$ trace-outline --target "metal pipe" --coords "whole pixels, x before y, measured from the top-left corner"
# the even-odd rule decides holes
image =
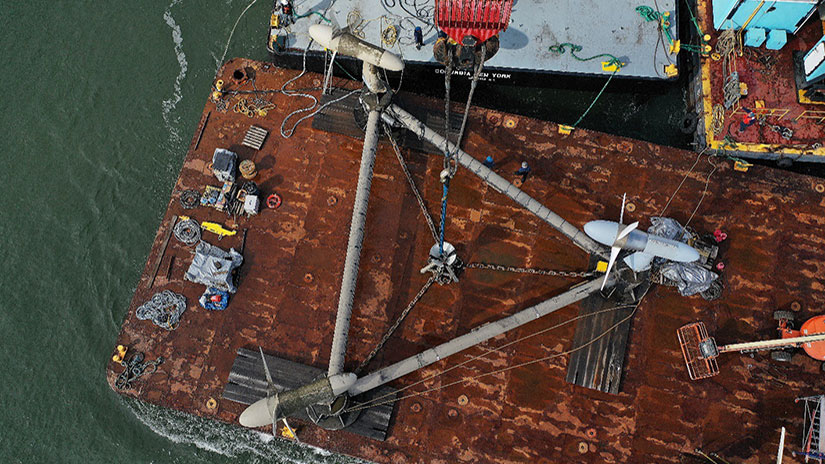
[[[368,204],[378,139],[377,135],[380,112],[373,110],[369,113],[355,198],[346,256],[339,299],[336,323],[328,371],[328,375],[332,376],[343,372],[349,328],[355,289],[359,269],[360,253],[362,246]]]
[[[543,220],[567,237],[586,252],[604,257],[607,253],[607,248],[592,240],[583,232],[574,226],[508,181],[488,168],[471,156],[417,119],[412,115],[393,103],[386,111],[399,122],[419,137],[431,143],[440,149],[446,146],[448,151],[453,152],[459,164],[475,174],[492,187],[508,196],[516,202]]]
[[[793,346],[799,346],[806,343],[818,342],[825,340],[825,333],[815,334],[797,337],[780,339],[767,340],[752,342],[747,342],[727,345],[718,347],[718,353],[755,350],[762,350],[772,348],[781,348]]]
[[[603,279],[599,278],[586,282],[558,295],[503,319],[485,324],[459,337],[384,368],[358,379],[347,392],[353,396],[369,391],[440,360],[535,320],[583,299],[599,290]]]

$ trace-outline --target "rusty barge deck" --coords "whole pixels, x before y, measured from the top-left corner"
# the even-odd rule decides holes
[[[794,462],[789,451],[801,440],[802,412],[792,399],[821,393],[820,363],[799,354],[787,365],[774,365],[765,353],[720,356],[721,375],[697,383],[688,379],[675,332],[683,324],[703,319],[720,344],[775,336],[773,310],[794,308],[809,316],[823,312],[825,189],[821,180],[762,167],[740,174],[723,160],[703,157],[691,171],[697,154],[580,129],[568,136],[560,135],[555,124],[488,110],[472,109],[463,149],[480,159],[492,154],[498,172],[509,177],[524,158],[534,170],[522,188],[578,227],[592,219],[617,217],[623,191],[630,202],[624,218],[643,221],[660,213],[684,177],[685,181],[665,213],[685,223],[702,199],[690,226],[700,231],[725,230],[730,238],[722,244],[724,295],[717,301],[681,297],[674,288],[653,286],[633,317],[620,393],[611,395],[566,383],[567,356],[511,370],[499,370],[573,348],[574,323],[504,349],[405,392],[433,389],[473,376],[474,380],[397,401],[386,441],[376,441],[345,431],[331,432],[306,424],[299,432],[302,441],[379,463],[530,462],[691,462],[693,451],[714,452],[731,462],[765,462],[775,455],[780,426],[788,427],[786,463]],[[359,139],[316,130],[306,120],[289,139],[278,134],[284,115],[306,105],[307,99],[272,93],[263,95],[277,106],[264,117],[249,117],[230,110],[237,101],[250,95],[234,95],[226,113],[207,103],[116,343],[166,360],[158,372],[142,377],[120,394],[235,425],[244,405],[221,398],[238,349],[263,349],[266,353],[325,370],[328,360],[361,148]],[[427,278],[418,272],[433,241],[390,145],[382,141],[377,155],[347,357],[349,368],[363,360]],[[183,209],[177,197],[181,191],[219,184],[208,169],[214,149],[227,148],[256,163],[261,191],[282,196],[281,208],[237,220],[239,230],[247,229],[239,289],[225,311],[206,311],[196,304],[204,287],[183,280],[194,250],[173,238],[163,247],[172,216],[189,215],[199,220],[230,224],[226,215],[211,208]],[[586,269],[588,256],[535,217],[460,168],[451,185],[447,235],[465,261],[577,271]],[[468,268],[457,285],[432,287],[367,370],[389,364],[559,293],[579,280],[573,277],[531,276]],[[574,305],[391,384],[399,389],[487,350],[575,317],[580,308]],[[187,309],[177,330],[168,331],[135,317],[136,308],[164,288],[187,296]],[[406,149],[402,152],[434,218],[439,214],[441,157]],[[257,89],[278,89],[297,72],[236,58],[224,65],[219,76],[229,83],[236,68],[255,68]],[[252,123],[271,131],[260,152],[240,145],[246,131]],[[243,233],[221,239],[204,231],[204,240],[225,249],[241,247]],[[293,84],[297,87],[320,87],[323,77],[310,73]],[[441,103],[405,96],[404,103],[442,108]],[[110,362],[107,377],[112,386],[122,367]]]

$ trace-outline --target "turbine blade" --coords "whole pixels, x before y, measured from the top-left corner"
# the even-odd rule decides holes
[[[625,209],[626,193],[624,193],[620,212],[619,224],[622,225],[623,218],[623,214]]]
[[[612,268],[621,249],[616,247],[611,247],[611,253],[608,264],[603,283],[600,290],[603,290],[609,277],[610,272]]]
[[[619,232],[616,239],[617,241],[625,237],[626,236],[638,227],[639,223],[638,221],[635,222],[627,226],[626,228]]]
[[[268,386],[268,395],[271,395],[275,389],[273,381],[261,347],[259,345],[259,349],[261,356],[264,368],[266,378]]]
[[[288,423],[286,418],[284,417],[282,420],[289,431],[293,436],[295,438],[296,442],[300,443],[300,441],[298,438],[297,434],[291,427]]]

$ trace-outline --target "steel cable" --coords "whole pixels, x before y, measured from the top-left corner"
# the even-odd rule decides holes
[[[435,274],[428,279],[428,280],[402,312],[393,325],[387,330],[382,338],[376,346],[353,372],[356,374],[360,373],[366,366],[377,354],[383,347],[395,331],[405,319],[409,313],[432,285],[436,278]]]
[[[635,304],[617,306],[587,314],[574,317],[549,327],[491,349],[453,366],[424,378],[409,385],[400,388],[392,392],[375,398],[347,409],[345,412],[351,412],[392,403],[408,398],[418,396],[457,384],[466,382],[489,375],[499,373],[527,365],[533,364],[578,351],[594,343],[631,318],[635,313],[642,300],[647,295],[647,290]],[[454,370],[476,360],[484,358],[493,353],[499,352],[503,349],[525,340],[542,334],[578,320],[629,307],[633,307],[633,311],[626,317],[586,343],[570,350],[505,368],[464,379],[437,387],[385,401],[379,401]]]
[[[400,149],[391,133],[389,128],[385,123],[384,128],[386,133],[392,145],[400,165],[406,177],[412,191],[419,205],[421,212],[425,219],[432,234],[434,241],[438,241],[438,233],[432,218],[420,193],[416,186],[411,174],[402,156]]]

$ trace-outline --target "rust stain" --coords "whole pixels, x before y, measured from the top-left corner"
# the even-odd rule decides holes
[[[673,288],[653,288],[634,317],[621,395],[609,395],[566,384],[566,356],[478,379],[398,402],[388,440],[379,444],[344,431],[330,432],[307,425],[301,433],[301,441],[379,463],[530,462],[645,462],[678,463],[697,446],[733,462],[763,462],[769,458],[780,425],[795,435],[801,427],[801,413],[792,398],[810,394],[822,380],[818,363],[800,354],[788,365],[774,366],[764,352],[749,356],[722,354],[720,375],[700,382],[688,381],[674,331],[683,324],[702,319],[720,342],[732,343],[776,336],[772,312],[800,301],[800,319],[821,312],[825,304],[822,196],[811,178],[755,166],[743,177],[721,163],[690,226],[705,234],[721,227],[730,236],[722,245],[724,296],[715,302],[680,297]],[[269,93],[277,108],[262,119],[217,112],[211,102],[203,110],[213,112],[196,154],[190,146],[176,190],[220,184],[204,169],[215,147],[229,148],[256,162],[261,191],[280,193],[285,203],[278,209],[236,219],[239,227],[249,229],[240,288],[225,311],[192,310],[204,288],[182,281],[192,250],[172,239],[166,252],[179,263],[168,281],[147,290],[150,268],[159,255],[163,232],[159,229],[117,343],[166,359],[161,371],[120,393],[162,406],[235,424],[244,405],[222,400],[217,412],[204,407],[208,397],[219,399],[238,347],[256,348],[323,369],[328,361],[361,145],[357,139],[312,130],[306,121],[289,140],[276,136],[283,117],[306,102]],[[649,217],[659,213],[694,162],[696,154],[579,129],[570,136],[560,136],[552,124],[479,109],[470,113],[465,150],[481,159],[492,152],[499,172],[508,177],[525,157],[535,169],[523,189],[575,225],[618,213],[622,192],[646,192],[632,199],[637,209],[624,215],[647,226]],[[433,240],[389,145],[379,145],[347,359],[351,367],[364,358],[427,278],[418,273]],[[433,286],[370,366],[387,365],[567,289],[576,279],[517,275],[467,268],[456,286]],[[501,194],[459,170],[446,234],[464,260],[582,271],[588,257]],[[422,383],[408,393],[437,387],[571,348],[575,324],[569,324]],[[157,291],[167,288],[186,295],[189,306],[177,331],[167,332],[135,317],[135,309]],[[405,157],[432,213],[436,213],[441,194],[440,159],[406,151]],[[684,223],[697,205],[711,166],[703,162],[691,173],[665,213]],[[578,307],[569,307],[456,357],[462,361],[577,315]],[[245,60],[231,60],[220,73],[226,79],[236,66],[258,66],[257,88],[275,90],[296,73]],[[227,216],[212,209],[181,210],[175,191],[170,199],[163,224],[174,214],[223,223]],[[271,131],[261,153],[239,145],[250,122]],[[459,362],[447,359],[392,384],[401,387],[423,379]],[[207,235],[206,240],[223,248],[240,247],[240,235],[217,241]],[[441,103],[411,96],[409,102],[438,109]],[[110,362],[106,377],[111,385],[122,368]],[[295,84],[307,86],[320,75],[309,74]]]

